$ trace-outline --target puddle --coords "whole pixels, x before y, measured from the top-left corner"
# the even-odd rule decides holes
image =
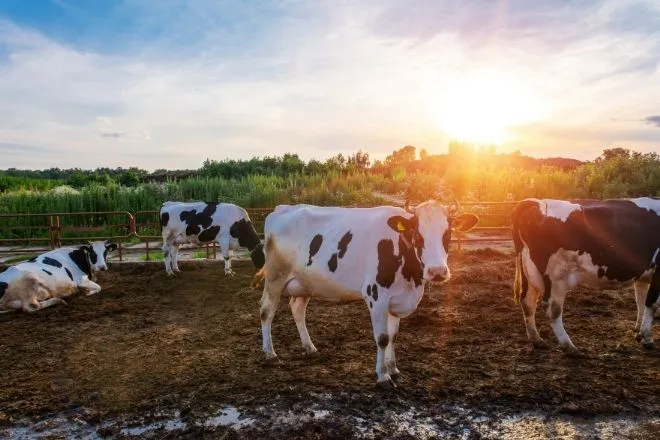
[[[254,436],[254,430],[267,432],[276,427],[284,432],[317,422],[324,427],[340,421],[353,429],[353,438],[395,437],[413,437],[418,439],[447,438],[522,439],[529,440],[564,439],[587,439],[612,440],[624,437],[645,440],[655,439],[660,431],[660,417],[649,418],[619,417],[599,417],[591,419],[527,412],[506,415],[453,405],[439,406],[434,410],[411,407],[404,412],[387,410],[371,415],[352,415],[346,405],[338,405],[331,396],[317,395],[310,397],[310,401],[292,405],[278,402],[250,410],[249,416],[242,410],[233,406],[226,406],[211,414],[201,415],[194,420],[182,420],[179,412],[153,414],[148,423],[142,419],[130,420],[107,420],[98,425],[87,424],[78,414],[60,415],[36,421],[24,420],[7,429],[0,429],[0,437],[15,440],[56,437],[60,438],[92,440],[122,436],[159,438],[168,433],[183,432],[195,427],[210,429],[222,427],[239,431],[244,428],[253,428],[250,432]]]

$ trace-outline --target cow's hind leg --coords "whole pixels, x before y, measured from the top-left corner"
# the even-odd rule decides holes
[[[638,341],[641,340],[641,333],[639,333],[642,324],[645,307],[645,303],[647,294],[649,290],[650,283],[643,281],[635,281],[634,285],[635,295],[637,310],[637,317],[636,321],[635,326],[636,337]]]
[[[172,269],[174,273],[181,273],[181,271],[178,266],[178,255],[181,244],[174,242],[171,247],[171,257],[170,264]]]
[[[640,334],[643,347],[649,349],[653,347],[652,328],[655,313],[660,306],[660,271],[656,269],[651,282],[645,301],[642,321],[640,327],[639,334]]]
[[[264,290],[260,302],[260,315],[262,331],[262,346],[266,359],[269,360],[278,358],[273,346],[271,331],[272,322],[281,298],[282,292],[285,284],[278,281],[269,281],[267,277],[264,284]]]
[[[389,342],[385,351],[385,357],[386,367],[392,379],[397,380],[400,374],[400,372],[396,366],[396,359],[394,347],[394,343],[396,340],[398,334],[400,318],[394,316],[389,313],[387,322]]]
[[[306,326],[306,309],[311,297],[291,297],[289,303],[293,317],[297,327],[303,348],[307,354],[314,354],[318,351],[312,342]]]
[[[520,301],[525,323],[527,336],[534,346],[538,348],[543,348],[547,347],[547,343],[540,337],[535,320],[535,316],[539,294],[539,290],[534,287],[530,284],[524,296]]]
[[[230,240],[229,236],[223,235],[220,239],[218,243],[222,254],[224,259],[225,267],[224,271],[225,275],[232,276],[236,275],[232,269],[231,262],[232,252],[230,248]]]
[[[564,351],[571,355],[579,355],[581,354],[572,342],[563,325],[563,308],[564,302],[568,289],[555,283],[553,283],[549,302],[547,310],[548,317],[550,318],[552,328],[554,332],[559,344]]]
[[[173,275],[172,264],[172,254],[173,250],[172,247],[173,243],[170,237],[164,233],[163,236],[163,247],[162,247],[166,272],[169,275]]]

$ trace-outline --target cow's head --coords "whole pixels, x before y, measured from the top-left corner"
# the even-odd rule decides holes
[[[449,208],[435,201],[428,201],[413,207],[406,203],[406,210],[413,215],[412,217],[394,216],[388,220],[388,225],[400,235],[400,252],[404,259],[415,260],[419,263],[403,261],[403,270],[406,270],[406,263],[411,267],[416,265],[425,280],[435,282],[444,282],[449,280],[450,274],[447,262],[449,244],[452,229],[462,232],[468,231],[475,227],[478,222],[477,215],[471,214],[454,215],[458,207]]]
[[[81,247],[87,251],[89,255],[92,271],[107,270],[107,263],[106,261],[107,253],[117,249],[117,244],[113,243],[109,243],[106,241],[96,241],[92,242],[88,242],[88,244]]]

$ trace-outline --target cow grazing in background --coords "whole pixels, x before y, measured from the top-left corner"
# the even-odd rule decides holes
[[[465,232],[476,225],[478,219],[472,213],[454,217],[446,207],[434,201],[429,201],[412,208],[405,209],[388,206],[369,208],[316,207],[307,205],[280,205],[265,219],[265,264],[254,280],[265,279],[260,312],[262,327],[263,349],[268,360],[276,357],[271,338],[271,324],[281,297],[288,296],[291,309],[303,346],[308,354],[317,351],[309,336],[305,320],[306,308],[311,297],[334,302],[363,299],[369,309],[377,351],[376,371],[378,383],[394,385],[393,378],[398,375],[393,344],[398,332],[399,320],[413,313],[421,299],[426,281],[443,282],[450,278],[447,256],[452,227]]]
[[[106,257],[108,252],[113,251],[117,248],[117,244],[109,244],[104,241],[98,241],[75,248],[59,248],[40,255],[28,261],[10,267],[4,272],[0,274],[0,311],[22,310],[28,312],[32,312],[58,304],[67,304],[62,298],[72,295],[80,289],[87,291],[89,295],[100,292],[101,288],[94,280],[94,272],[107,269]]]
[[[542,295],[552,327],[560,345],[570,353],[579,353],[564,329],[562,318],[564,300],[567,292],[579,285],[601,288],[611,288],[630,283],[634,285],[638,313],[635,328],[638,332],[637,337],[648,349],[653,345],[651,326],[660,291],[660,270],[656,269],[660,261],[660,199],[639,198],[598,201],[594,200],[577,200],[573,201],[526,199],[519,203],[512,213],[513,236],[516,253],[516,274],[514,298],[521,303],[528,337],[535,345],[546,345],[538,333],[535,322],[536,299]]]
[[[254,265],[260,269],[263,265],[263,254],[261,250],[262,245],[246,211],[237,205],[225,203],[186,202],[165,202],[160,209],[160,221],[162,229],[164,260],[167,273],[171,275],[175,272],[180,272],[177,262],[179,246],[186,243],[198,244],[216,242],[219,246],[225,262],[225,274],[232,275],[231,262],[232,250],[241,246],[249,249]]]

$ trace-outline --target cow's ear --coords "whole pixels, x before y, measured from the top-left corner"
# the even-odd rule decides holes
[[[452,218],[452,226],[460,232],[465,232],[469,231],[475,227],[478,223],[479,219],[475,214],[468,213]]]
[[[106,251],[111,252],[117,250],[118,246],[116,243],[105,244],[107,245],[105,247]]]
[[[80,245],[80,250],[85,251],[83,252],[91,253],[93,249],[92,250],[92,246],[88,245],[82,245],[81,247]]]
[[[414,229],[417,227],[417,218],[413,216],[409,220],[401,216],[391,216],[387,221],[389,227],[398,233],[405,233]]]

